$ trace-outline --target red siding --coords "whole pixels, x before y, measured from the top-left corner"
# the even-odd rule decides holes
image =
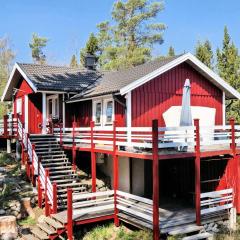
[[[132,126],[151,126],[151,121],[156,118],[160,120],[160,125],[164,127],[164,122],[162,114],[172,106],[180,106],[182,103],[182,91],[185,80],[189,77],[191,84],[191,102],[192,106],[199,106],[215,108],[216,110],[216,115],[215,124],[222,124],[222,91],[215,86],[208,80],[206,79],[189,65],[187,63],[183,63],[171,70],[135,89],[132,93]]]
[[[41,129],[40,125],[42,124],[42,95],[41,93],[38,93],[34,94],[30,94],[29,97],[29,104],[28,113],[29,119],[28,123],[29,125],[29,133],[33,133],[38,134],[36,133],[41,133]]]
[[[15,96],[14,101],[14,113],[16,116],[16,99],[22,98],[22,114],[20,116],[21,121],[23,122],[25,121],[24,118],[24,112],[25,108],[24,107],[25,103],[24,100],[24,96],[28,94],[33,93],[33,91],[27,82],[23,79],[22,78],[20,82],[19,80],[19,83],[17,87],[16,87],[18,90]]]
[[[70,104],[66,104],[66,127],[71,127],[74,119],[74,117],[76,122],[78,127],[83,127],[90,126],[90,122],[92,118],[92,102],[93,101],[89,100],[88,101],[72,103]]]
[[[115,110],[115,119],[117,122],[117,126],[122,127],[126,126],[125,113],[125,107],[121,104],[119,102],[115,101],[115,106],[114,104]],[[120,100],[124,105],[126,101],[125,102],[125,97],[118,97],[119,101]]]

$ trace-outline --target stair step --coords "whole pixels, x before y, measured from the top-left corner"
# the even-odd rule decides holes
[[[55,229],[50,226],[46,223],[42,222],[44,223],[41,223],[37,224],[38,227],[49,235],[52,235],[57,233]]]
[[[59,213],[53,214],[51,216],[52,218],[57,221],[63,224],[66,224],[67,222],[67,211],[64,211]]]
[[[213,237],[213,235],[209,233],[205,232],[204,233],[200,233],[195,235],[185,237],[181,240],[193,240],[208,239],[212,239]]]
[[[35,228],[30,231],[33,233],[34,237],[35,236],[42,240],[49,239],[49,236],[43,231],[38,228]]]
[[[75,174],[70,174],[72,175],[64,175],[50,176],[50,180],[60,179],[58,178],[62,179],[60,178],[69,179],[67,178],[72,179],[76,179],[76,177],[79,175]],[[74,177],[75,177],[75,178],[71,178]]]
[[[49,167],[47,168],[51,171],[49,172],[56,170],[60,170],[67,169],[65,170],[70,169],[72,169],[72,166],[60,166],[56,167]]]
[[[65,227],[61,224],[61,223],[57,221],[52,218],[48,217],[45,217],[44,221],[51,226],[56,229],[61,229]]]
[[[79,182],[75,183],[69,183],[63,184],[65,183],[61,184],[58,184],[57,186],[58,188],[69,187],[81,186],[82,184]]]
[[[42,151],[47,152],[58,151],[62,149],[59,147],[50,147],[50,146],[46,148],[40,148],[36,147],[35,150],[37,153],[44,152]]]
[[[56,150],[57,151],[38,151],[37,153],[40,155],[44,155],[51,154],[52,156],[52,154],[56,155],[60,155],[64,154],[64,151],[60,151]]]
[[[56,143],[52,143],[54,144],[42,144],[35,147],[38,148],[43,148],[56,146],[57,148],[59,146],[60,148],[60,144]]]
[[[48,156],[44,155],[46,156],[41,156],[43,160],[44,159],[54,159],[58,158],[58,159],[62,158],[66,158],[66,155],[64,154],[60,154],[58,155],[46,155]]]
[[[56,164],[56,162],[42,163],[43,167],[56,166],[57,166],[71,165],[71,163],[67,161],[64,162],[64,161],[60,162],[57,162]]]
[[[72,170],[53,170],[53,173],[52,171],[50,175],[51,175],[55,174],[54,175],[61,173],[65,174],[69,173],[73,173],[76,171]]]
[[[56,179],[58,180],[55,179],[51,181],[54,182],[58,184],[60,183],[71,182],[75,181],[75,182],[79,179],[74,178],[76,179],[70,179],[72,178],[68,179]]]
[[[28,235],[22,235],[24,240],[39,240],[39,238],[37,238],[34,236],[30,234],[26,234]]]
[[[43,158],[42,160],[41,158],[42,163],[53,162],[65,161],[69,161],[69,159],[67,158],[53,158],[47,159]]]
[[[84,187],[74,187],[72,188],[73,192],[77,191],[78,192],[82,192],[86,191],[86,188]],[[63,189],[58,189],[57,192],[60,198],[61,197],[62,197],[60,193],[64,193],[67,192],[67,188]]]
[[[201,231],[204,227],[203,226],[199,226],[191,224],[192,225],[184,225],[180,227],[177,227],[168,232],[168,234],[173,236],[181,234],[185,234],[193,232]]]

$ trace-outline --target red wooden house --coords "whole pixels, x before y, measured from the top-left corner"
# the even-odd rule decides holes
[[[55,135],[60,142],[63,149],[71,149],[73,154],[73,164],[80,164],[84,161],[83,152],[89,152],[93,180],[96,176],[96,162],[99,170],[112,178],[112,187],[128,193],[151,199],[153,193],[156,204],[160,195],[160,207],[168,209],[170,205],[191,207],[195,205],[197,218],[200,218],[200,192],[209,192],[233,188],[235,192],[233,205],[240,212],[237,187],[238,175],[235,166],[238,156],[237,146],[238,140],[237,127],[227,125],[225,114],[225,99],[240,99],[240,94],[221,78],[192,55],[188,53],[182,55],[161,60],[156,60],[130,69],[111,72],[103,72],[91,69],[75,69],[63,67],[16,63],[2,97],[2,101],[13,101],[13,115],[19,118],[24,127],[24,131],[31,135],[48,133],[49,124],[53,121],[59,124],[54,130]],[[179,121],[182,101],[183,87],[186,79],[190,79],[191,87],[191,106],[193,119],[199,119],[192,128],[180,128]],[[159,125],[157,159],[166,161],[159,161],[159,170],[154,172],[153,160],[154,156],[149,149],[153,149],[151,138],[152,119],[157,119]],[[119,176],[116,181],[114,168],[116,172],[115,154],[118,158]],[[177,148],[181,145],[187,145],[189,150],[182,152]],[[159,180],[159,193],[152,188],[157,186]],[[152,225],[156,226],[156,215]],[[157,182],[152,185],[152,179]],[[114,150],[109,150],[110,145]],[[78,154],[76,159],[76,150]]]

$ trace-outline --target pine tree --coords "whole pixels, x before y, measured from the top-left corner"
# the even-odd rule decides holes
[[[48,40],[47,38],[38,36],[35,32],[34,34],[33,32],[32,39],[31,43],[29,43],[29,47],[31,48],[33,61],[38,64],[45,64],[46,62],[46,57],[43,53],[43,48],[46,47]]]
[[[163,9],[163,5],[162,1],[149,2],[148,0],[119,0],[114,4],[112,12],[113,25],[110,25],[109,22],[104,22],[98,25],[99,32],[98,36],[99,46],[101,54],[99,60],[100,66],[105,69],[120,69],[141,64],[152,58],[151,57],[152,50],[154,45],[158,45],[163,43],[163,30],[165,30],[165,25],[154,21],[158,15]]]
[[[5,87],[10,73],[10,69],[12,68],[13,59],[15,58],[15,54],[11,48],[9,39],[5,37],[6,38],[0,38],[0,96],[1,96]],[[4,117],[2,116],[7,113],[8,109],[10,109],[10,104],[2,103],[0,105],[0,119]]]
[[[213,53],[210,41],[208,40],[206,40],[206,41],[202,43],[203,42],[198,41],[197,45],[195,49],[195,54],[198,59],[211,69],[213,69]]]
[[[73,55],[72,56],[70,64],[70,67],[75,68],[79,67],[78,66],[78,64],[77,59],[75,54]]]
[[[233,87],[239,91],[240,91],[240,76],[239,72],[240,68],[240,59],[237,48],[231,39],[230,35],[229,35],[227,27],[225,27],[224,30],[224,34],[223,45],[221,51],[218,47],[217,52],[217,67],[219,75],[225,80]],[[227,111],[227,117],[235,117],[235,118],[239,123],[240,121],[240,103],[239,101],[235,101],[230,104],[227,101],[227,106],[230,106],[226,109]]]
[[[91,33],[87,42],[85,48],[81,49],[80,54],[80,61],[83,67],[84,65],[85,67],[85,60],[86,54],[90,54],[96,56],[94,57],[98,57],[98,51],[99,49],[98,44],[98,40],[93,33]]]
[[[171,57],[175,56],[175,51],[173,47],[171,46],[170,45],[168,52],[168,56]]]

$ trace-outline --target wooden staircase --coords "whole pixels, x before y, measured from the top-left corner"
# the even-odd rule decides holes
[[[49,171],[49,177],[52,184],[56,182],[57,188],[57,208],[60,212],[55,214],[51,214],[49,217],[45,217],[44,221],[38,224],[35,228],[31,230],[31,234],[23,235],[23,239],[29,240],[50,239],[54,239],[66,231],[66,221],[67,215],[66,211],[64,211],[67,207],[67,189],[71,188],[74,193],[79,193],[86,192],[87,188],[86,184],[82,184],[80,179],[72,165],[72,164],[69,160],[54,136],[49,134],[45,135],[31,135],[30,138],[31,143],[35,145],[35,151],[39,159],[41,159],[41,163],[44,169]]]
[[[73,168],[72,164],[69,160],[54,136],[49,134],[45,135],[31,135],[30,138],[31,143],[35,145],[35,151],[38,157],[40,157],[43,168],[49,170],[49,177],[51,182],[57,184],[57,192],[58,206],[58,210],[62,210],[66,209],[67,188],[72,188],[73,192],[86,192],[87,188],[86,184],[82,184],[80,179]]]
[[[57,213],[59,214],[53,214],[49,217],[45,217],[41,223],[38,223],[36,227],[31,230],[31,234],[23,235],[23,239],[28,240],[39,240],[39,239],[43,240],[52,239],[52,240],[55,239],[65,232],[66,230],[65,223],[66,225],[66,219],[64,218],[62,218],[62,213]]]

